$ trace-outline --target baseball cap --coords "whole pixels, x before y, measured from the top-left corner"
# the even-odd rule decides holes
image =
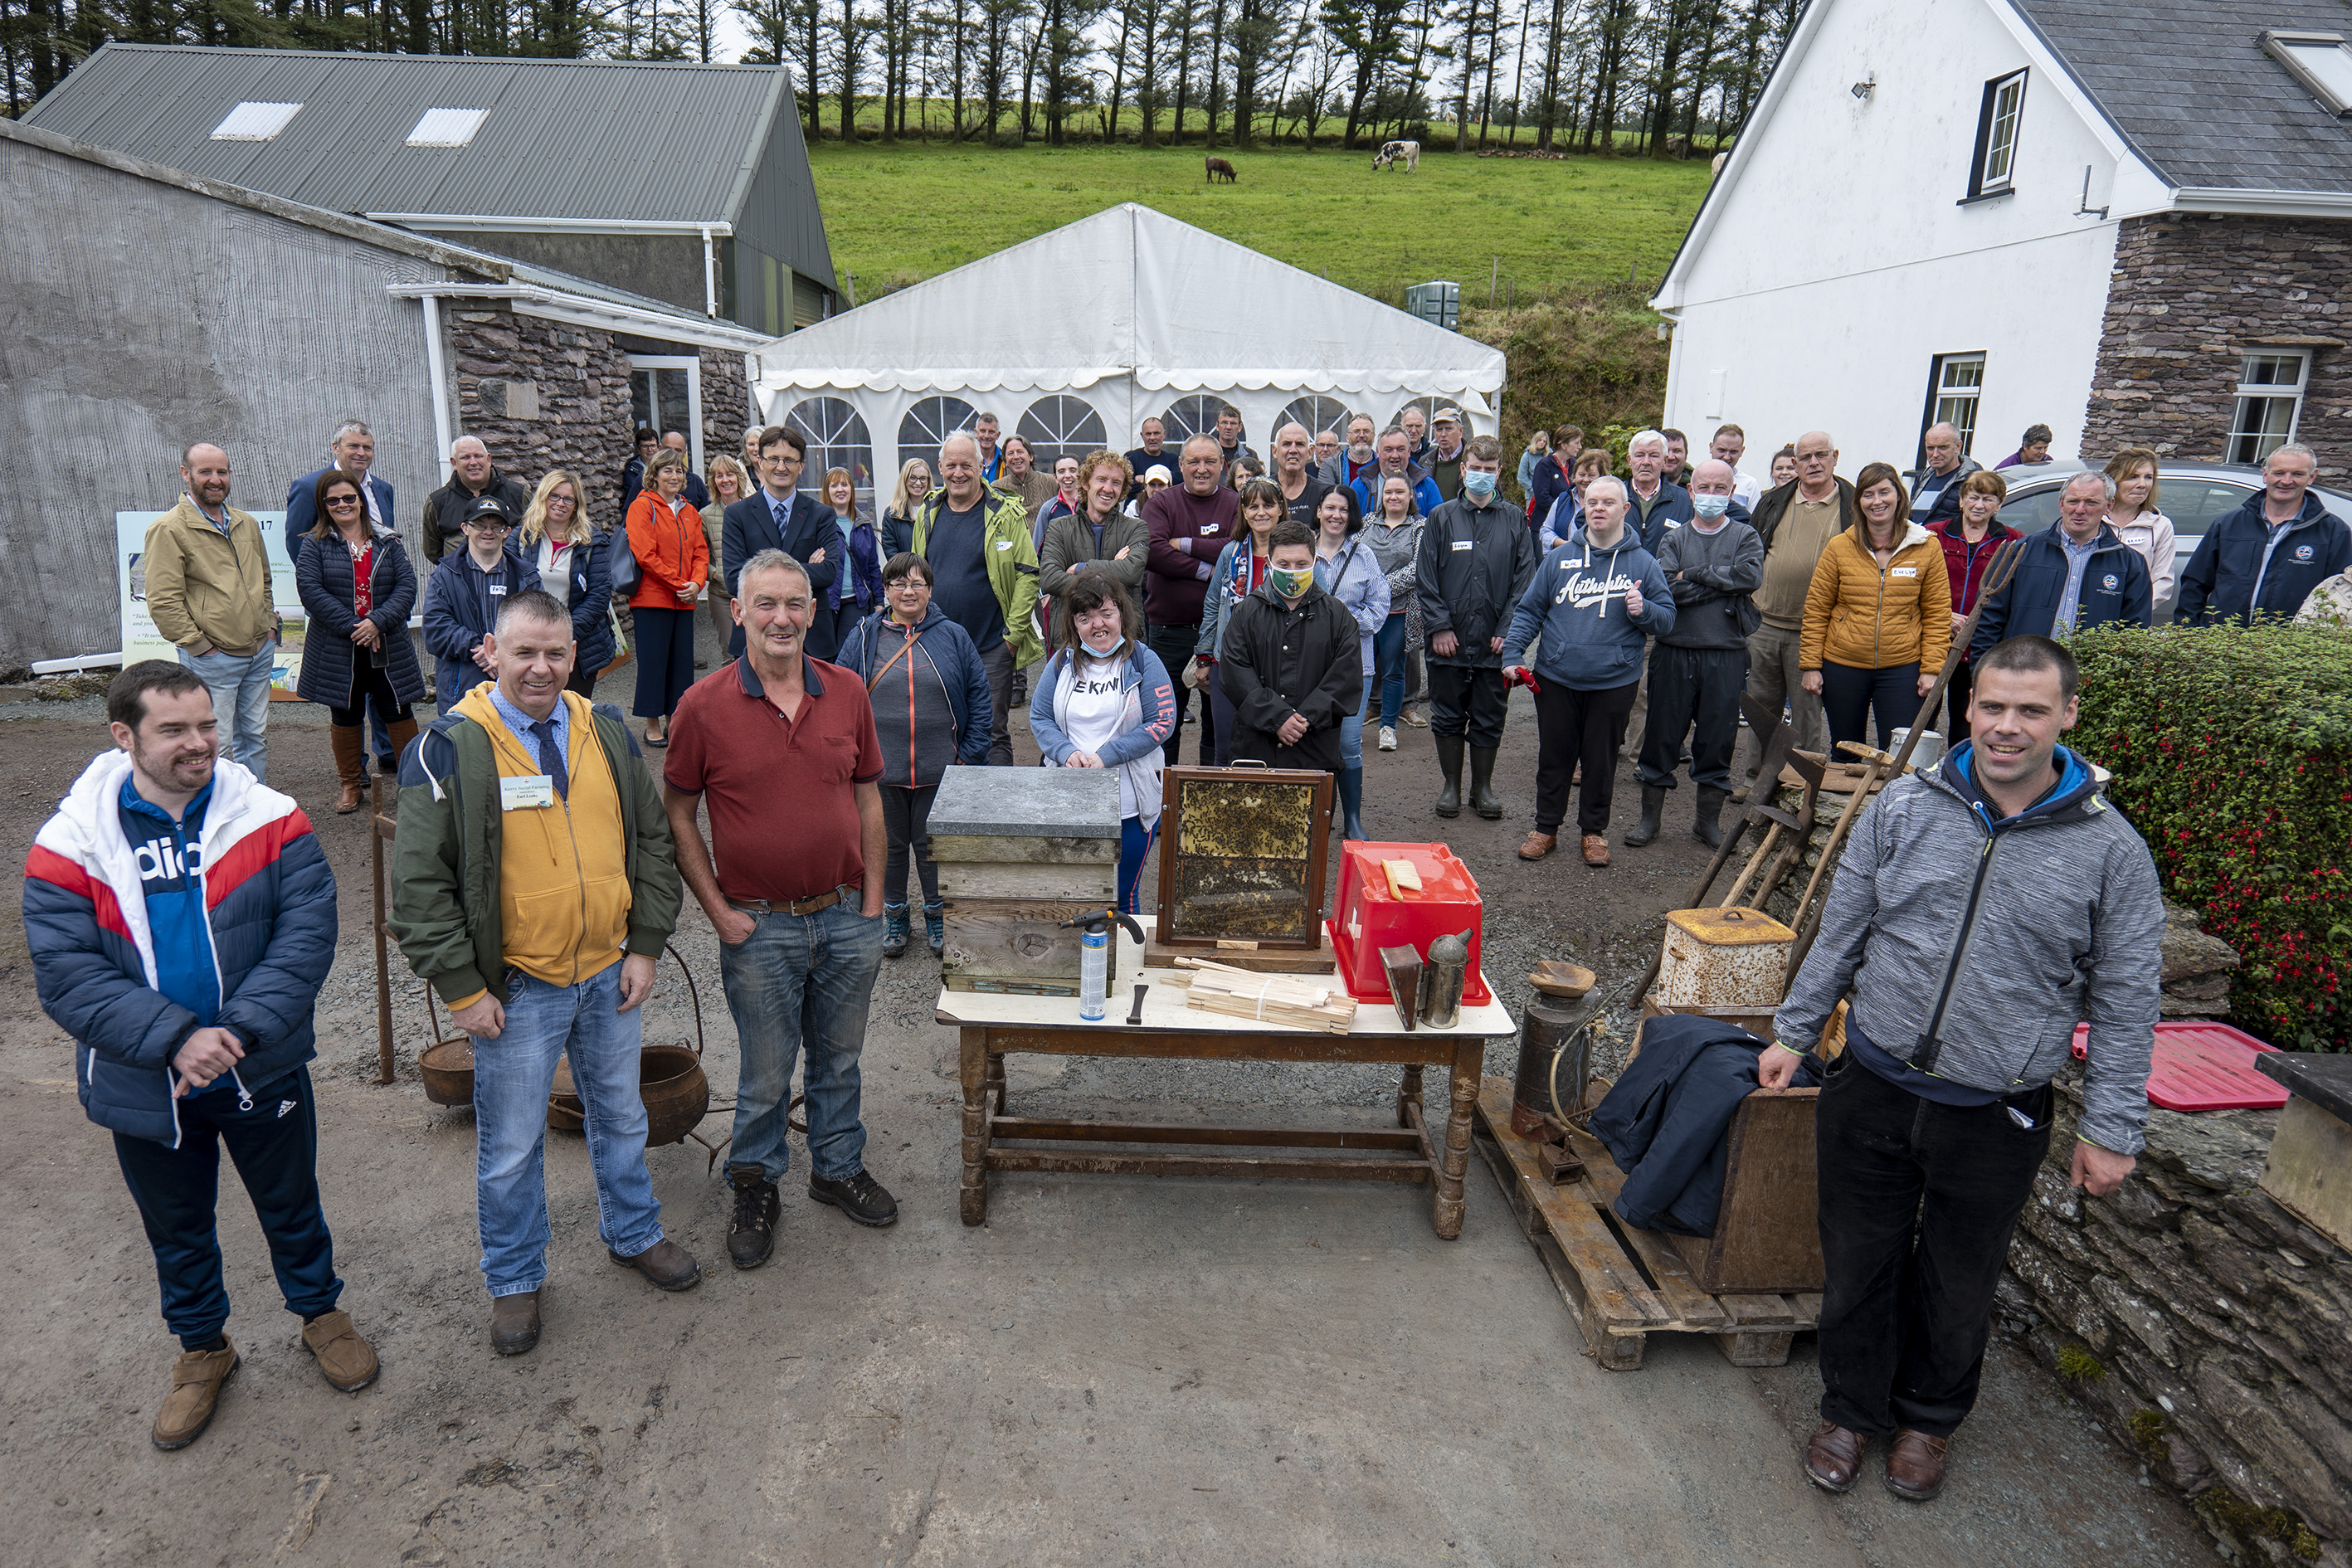
[[[1463,417],[1458,409],[1449,406],[1438,408],[1432,422],[1433,426],[1449,424],[1460,426],[1464,424]]]
[[[1147,484],[1155,479],[1164,483],[1174,483],[1173,476],[1164,465],[1153,465],[1145,471],[1142,479]]]
[[[474,500],[466,510],[463,521],[468,522],[486,518],[493,519],[509,527],[513,526],[515,521],[507,505],[497,497],[484,496]]]

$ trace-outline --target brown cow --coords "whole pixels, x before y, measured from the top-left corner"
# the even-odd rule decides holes
[[[1205,160],[1206,180],[1212,182],[1221,174],[1228,184],[1237,180],[1237,174],[1233,164],[1225,159],[1209,155]]]

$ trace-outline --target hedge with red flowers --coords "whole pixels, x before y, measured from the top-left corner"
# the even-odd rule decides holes
[[[2150,845],[2168,898],[2200,912],[2204,930],[2236,947],[2243,959],[2232,990],[2231,1022],[2282,1048],[2345,1050],[2352,1040],[2352,629],[2277,624],[2086,632],[2071,644],[2082,671],[2081,721],[2067,742],[2116,774],[2109,795]]]

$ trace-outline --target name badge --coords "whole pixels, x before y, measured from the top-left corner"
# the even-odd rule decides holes
[[[1220,525],[1212,523],[1202,525],[1200,529],[1200,532],[1203,537],[1222,531]]]
[[[1009,540],[999,540],[994,546],[1000,551],[1010,550],[1013,546],[1013,542]]]
[[[1451,542],[1451,549],[1455,552],[1468,551],[1474,548],[1475,541],[1455,541]]]
[[[1900,566],[1892,568],[1891,575],[1895,577],[1902,577],[1908,578],[1916,576],[1918,570],[1916,566]]]
[[[507,592],[507,586],[502,583],[494,583],[488,585],[488,593],[493,596],[504,596]]]
[[[543,773],[535,775],[504,776],[499,779],[501,809],[508,811],[551,806],[555,800],[551,776]]]

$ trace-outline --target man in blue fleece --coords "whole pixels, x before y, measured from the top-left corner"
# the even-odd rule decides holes
[[[1547,555],[1515,609],[1502,652],[1507,677],[1524,680],[1526,648],[1541,634],[1541,651],[1535,668],[1538,743],[1535,826],[1517,852],[1523,859],[1540,860],[1555,847],[1573,771],[1580,763],[1584,772],[1578,814],[1584,862],[1596,868],[1611,863],[1606,836],[1615,769],[1638,688],[1646,636],[1672,629],[1676,613],[1671,588],[1654,558],[1627,529],[1628,499],[1623,482],[1605,476],[1591,481],[1586,493],[1586,524],[1580,534]]]

